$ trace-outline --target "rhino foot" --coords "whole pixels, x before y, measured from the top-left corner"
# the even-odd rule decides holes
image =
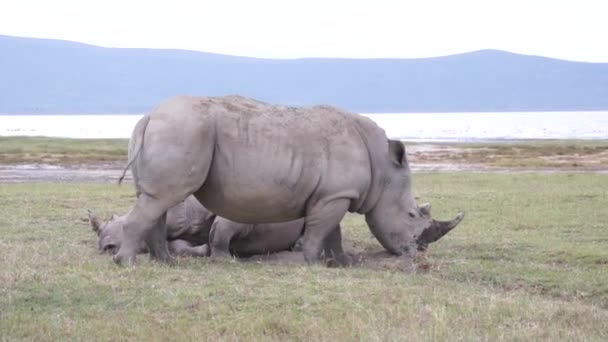
[[[150,260],[166,264],[172,266],[176,265],[177,263],[176,259],[167,252],[168,253],[163,253],[160,255],[156,255],[150,254]]]
[[[327,266],[332,268],[339,267],[350,267],[354,265],[353,259],[349,256],[345,254],[341,254],[339,255],[335,255],[331,257],[327,258]]]
[[[208,257],[210,254],[210,249],[207,243],[202,245],[194,248],[200,257]]]
[[[186,255],[188,255],[196,257],[206,257],[210,256],[210,250],[208,244],[203,244],[203,245],[192,247],[189,250],[189,254]]]
[[[404,273],[409,275],[412,274],[416,274],[417,272],[417,266],[413,258],[409,256],[405,256],[403,262],[402,266],[400,268]]]
[[[217,249],[212,246],[211,249],[211,260],[215,261],[228,260],[232,259],[232,255],[228,252],[223,250],[224,249]]]

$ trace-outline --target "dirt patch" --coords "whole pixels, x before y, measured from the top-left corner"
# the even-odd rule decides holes
[[[392,255],[385,251],[381,250],[371,251],[347,252],[354,263],[350,267],[384,271],[403,272],[405,264],[401,257]],[[302,252],[295,252],[286,251],[267,255],[252,256],[246,259],[242,259],[243,262],[255,262],[276,265],[298,265],[302,266],[307,265]],[[427,260],[423,255],[416,259],[418,272],[428,272],[432,267],[432,263]]]
[[[402,258],[391,254],[381,248],[367,249],[363,248],[353,241],[343,240],[345,251],[350,257],[353,263],[351,267],[386,271],[403,272],[405,263]],[[259,255],[250,257],[245,259],[240,259],[244,262],[255,262],[276,265],[298,265],[302,266],[306,265],[303,253],[299,252],[286,251],[265,255]],[[418,272],[428,272],[432,267],[432,263],[430,263],[425,254],[419,254],[416,259]]]

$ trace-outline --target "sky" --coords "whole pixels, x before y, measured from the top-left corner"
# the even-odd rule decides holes
[[[234,55],[269,58],[334,57],[357,58],[412,58],[438,56],[484,49],[493,49],[579,61],[608,62],[608,0],[343,0],[170,0],[1,0],[0,5],[0,35],[63,39],[110,47],[176,48]]]

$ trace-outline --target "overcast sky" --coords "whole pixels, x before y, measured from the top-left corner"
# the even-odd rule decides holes
[[[232,0],[200,1],[178,0],[165,1],[147,0],[1,0],[0,5],[0,34],[7,35],[65,39],[112,47],[134,47],[177,48],[244,56],[279,58],[318,57],[384,57],[399,58],[436,56],[489,48],[572,60],[608,62],[608,0],[443,0]]]

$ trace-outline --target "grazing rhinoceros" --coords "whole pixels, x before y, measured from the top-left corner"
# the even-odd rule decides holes
[[[282,223],[250,225],[233,222],[215,215],[201,205],[195,197],[189,196],[183,201],[168,210],[166,219],[168,247],[171,254],[178,256],[223,256],[230,252],[237,256],[247,256],[272,253],[289,250],[303,234],[304,220],[298,220]],[[98,235],[98,248],[100,252],[114,254],[119,250],[123,240],[123,227],[126,216],[113,215],[109,222],[102,222],[96,215],[89,211],[89,220],[93,230]],[[144,253],[148,251],[146,244],[142,242],[138,248],[138,253]]]
[[[306,221],[303,239],[303,251],[307,263],[318,263],[323,249],[332,251],[338,259],[342,259],[339,223],[347,211],[364,214],[371,232],[390,253],[403,256],[405,271],[415,271],[414,256],[418,247],[425,243],[422,239],[425,230],[438,228],[427,207],[417,205],[412,194],[411,174],[402,142],[387,139],[384,131],[368,118],[326,106],[303,108],[275,106],[240,96],[202,97],[177,96],[165,101],[138,122],[130,139],[129,162],[125,171],[130,167],[138,195],[136,203],[124,220],[124,240],[114,259],[119,264],[133,264],[140,244],[145,241],[153,258],[166,262],[173,262],[167,247],[165,222],[167,210],[192,194],[207,208],[218,215],[238,222],[251,223],[283,222],[301,218]],[[456,224],[461,220],[459,215],[452,223]]]

